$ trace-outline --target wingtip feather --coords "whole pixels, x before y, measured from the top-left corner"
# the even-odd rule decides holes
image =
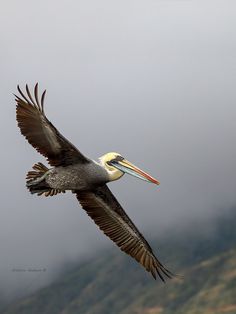
[[[38,109],[41,110],[39,101],[38,96],[38,82],[37,82],[34,89],[34,94]]]

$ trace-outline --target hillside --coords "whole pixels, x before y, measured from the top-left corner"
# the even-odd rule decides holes
[[[164,238],[158,241],[159,255],[168,258],[168,263],[162,259],[169,268],[180,273],[184,277],[170,280],[165,284],[159,281],[155,281],[137,264],[116,249],[105,252],[84,264],[76,267],[62,276],[57,282],[10,306],[2,314],[20,314],[45,313],[52,314],[56,313],[67,314],[77,313],[82,314],[156,314],[160,313],[165,314],[236,313],[236,227],[236,215],[231,213],[219,218],[215,225],[214,231],[202,235],[200,229],[176,234],[170,233]]]

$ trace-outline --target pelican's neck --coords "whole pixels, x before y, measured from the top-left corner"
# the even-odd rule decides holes
[[[113,181],[117,180],[123,176],[124,174],[123,172],[119,170],[114,167],[110,166],[107,165],[103,158],[99,158],[99,160],[98,164],[107,172],[109,179],[109,181]]]

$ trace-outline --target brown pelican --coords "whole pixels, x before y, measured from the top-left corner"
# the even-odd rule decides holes
[[[70,190],[75,194],[82,207],[104,233],[123,251],[135,259],[156,279],[156,273],[164,281],[164,275],[170,278],[174,275],[168,269],[161,264],[154,254],[151,247],[133,223],[109,189],[106,184],[111,181],[117,180],[127,173],[140,179],[159,185],[159,181],[155,179],[128,161],[118,153],[112,152],[101,156],[97,162],[86,157],[72,144],[63,136],[59,132],[47,118],[44,111],[45,90],[39,100],[38,93],[38,84],[36,84],[34,90],[34,96],[33,98],[26,84],[26,95],[17,86],[20,96],[15,95],[17,104],[16,107],[16,118],[21,132],[32,146],[47,159],[52,168],[48,168],[41,163],[38,163],[33,166],[33,171],[28,171],[26,186],[32,194],[51,196]]]

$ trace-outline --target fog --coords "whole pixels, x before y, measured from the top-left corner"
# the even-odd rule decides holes
[[[50,121],[88,157],[95,159],[109,151],[117,151],[129,160],[161,181],[160,188],[126,175],[119,181],[108,185],[136,224],[148,239],[160,236],[169,229],[177,229],[203,222],[209,230],[215,215],[236,203],[235,187],[236,183],[236,87],[236,6],[235,1],[122,0],[50,1],[11,0],[2,3],[0,17],[1,47],[0,51],[1,149],[1,202],[0,239],[1,261],[0,266],[1,298],[8,298],[46,284],[56,277],[62,265],[71,261],[81,261],[91,254],[99,253],[99,249],[113,245],[98,229],[82,209],[73,195],[69,193],[51,198],[31,196],[25,188],[25,174],[36,161],[46,162],[22,137],[16,125],[14,95],[17,83],[23,87],[27,82],[32,88],[37,81],[41,91],[47,89],[45,111]],[[46,270],[40,272],[14,271],[29,268]]]

